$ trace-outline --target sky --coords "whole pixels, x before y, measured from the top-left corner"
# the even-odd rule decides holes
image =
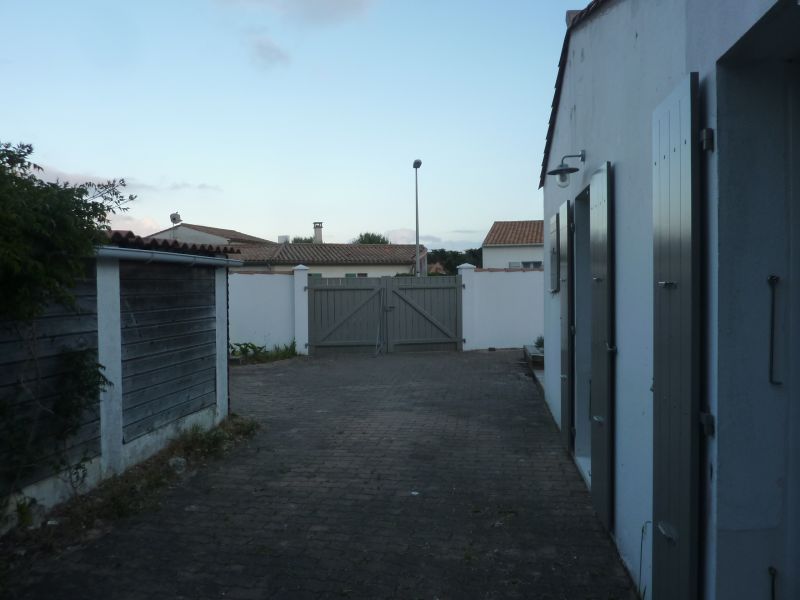
[[[275,241],[279,235],[311,236],[313,221],[322,221],[325,242],[349,242],[364,230],[384,234],[395,243],[414,243],[414,158],[423,160],[419,173],[420,240],[429,248],[461,249],[478,247],[494,220],[542,219],[542,198],[538,178],[567,9],[583,7],[584,1],[544,0],[123,0],[3,0],[0,4],[0,82],[0,141],[31,143],[47,177],[74,182],[123,178],[137,198],[111,225],[144,235],[170,227],[169,214],[178,211],[185,222],[233,229]]]

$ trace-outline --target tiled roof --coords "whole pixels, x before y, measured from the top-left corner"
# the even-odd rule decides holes
[[[283,265],[333,265],[356,264],[415,264],[415,244],[343,244],[285,243],[275,245],[248,245],[240,246],[241,255],[236,257],[243,259],[247,263]],[[420,246],[420,256],[424,256],[427,251],[424,246]]]
[[[187,223],[181,223],[180,226],[186,227],[198,231],[225,238],[229,240],[229,243],[261,243],[274,244],[274,242],[234,230],[207,226]],[[154,238],[171,231],[171,228],[146,236],[148,238]]]
[[[543,221],[539,220],[532,220],[528,221],[496,221],[492,226],[483,243],[483,246],[524,245],[532,245],[543,244]]]
[[[570,11],[570,15],[559,61],[553,101],[551,105],[551,111],[546,138],[542,165],[540,175],[539,188],[543,188],[554,133],[563,80],[567,61],[570,37],[572,31],[598,9],[609,2],[609,0],[593,0],[581,11]]]
[[[231,246],[220,246],[180,242],[176,240],[153,238],[143,238],[130,231],[118,230],[107,231],[108,244],[120,247],[190,254],[215,256],[225,254],[236,254],[239,259],[239,248]]]

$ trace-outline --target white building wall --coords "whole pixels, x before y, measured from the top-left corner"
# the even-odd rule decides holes
[[[178,225],[170,230],[160,233],[158,237],[164,239],[174,239],[181,242],[198,244],[221,245],[228,245],[228,239],[224,237],[211,234],[192,229],[182,225]]]
[[[652,307],[652,192],[650,156],[652,111],[685,75],[685,2],[611,2],[572,32],[555,131],[550,152],[548,170],[555,167],[562,155],[586,150],[586,161],[571,178],[568,188],[558,188],[553,177],[547,177],[544,190],[545,247],[549,247],[549,220],[565,200],[572,200],[589,185],[590,175],[606,161],[612,162],[616,237],[616,294],[617,333],[615,443],[615,537],[621,556],[636,580],[641,566],[641,586],[650,589],[651,565],[652,469]],[[556,420],[560,422],[560,295],[545,292],[545,398]],[[549,261],[545,261],[545,281],[549,281]]]
[[[310,275],[319,274],[323,277],[344,277],[350,273],[367,273],[368,277],[394,276],[398,274],[408,274],[412,272],[412,265],[394,264],[396,265],[312,265],[307,268]],[[252,273],[264,273],[269,272],[267,267],[261,266],[243,266],[232,270],[232,272],[241,273],[251,272]],[[288,266],[276,266],[272,271],[287,273],[291,272],[292,267]]]
[[[252,343],[270,348],[275,345],[290,344],[294,338],[294,276],[290,274],[250,274],[238,272],[229,274],[230,343]]]
[[[527,245],[525,246],[484,246],[482,249],[482,268],[509,268],[511,262],[536,261],[543,261],[543,245]]]
[[[465,287],[462,293],[462,331],[464,339],[464,350],[486,349],[490,347],[501,348],[520,348],[525,345],[532,345],[538,335],[543,335],[543,291],[544,271],[486,272],[460,267],[459,272]]]

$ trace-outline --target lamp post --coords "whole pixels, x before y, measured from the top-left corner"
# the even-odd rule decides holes
[[[421,166],[422,163],[420,159],[416,159],[413,163],[413,167],[415,171],[415,204],[416,226],[416,268],[415,266],[416,278],[421,276],[420,269],[421,271],[419,248],[419,221],[418,198],[418,170]]]

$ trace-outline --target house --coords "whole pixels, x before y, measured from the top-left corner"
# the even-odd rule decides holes
[[[241,254],[236,256],[244,261],[244,266],[234,270],[240,272],[269,271],[288,271],[300,264],[309,267],[309,277],[372,277],[391,276],[414,273],[416,247],[412,244],[365,244],[291,243],[285,242],[280,244],[249,245],[240,247]],[[424,273],[427,268],[426,248],[420,245],[420,262]]]
[[[261,244],[271,244],[275,242],[233,230],[187,223],[181,223],[173,227],[144,237],[145,240],[154,239],[167,239],[187,243],[214,245],[228,245],[256,243]]]
[[[487,268],[542,268],[543,260],[543,223],[540,219],[526,221],[495,221],[482,244],[482,267]]]
[[[545,396],[564,439],[590,489],[595,509],[611,534],[636,583],[653,600],[800,598],[800,370],[800,122],[800,5],[783,0],[673,0],[665,2],[594,0],[582,11],[569,12],[539,183],[544,189],[545,244],[549,257],[545,264]]]

